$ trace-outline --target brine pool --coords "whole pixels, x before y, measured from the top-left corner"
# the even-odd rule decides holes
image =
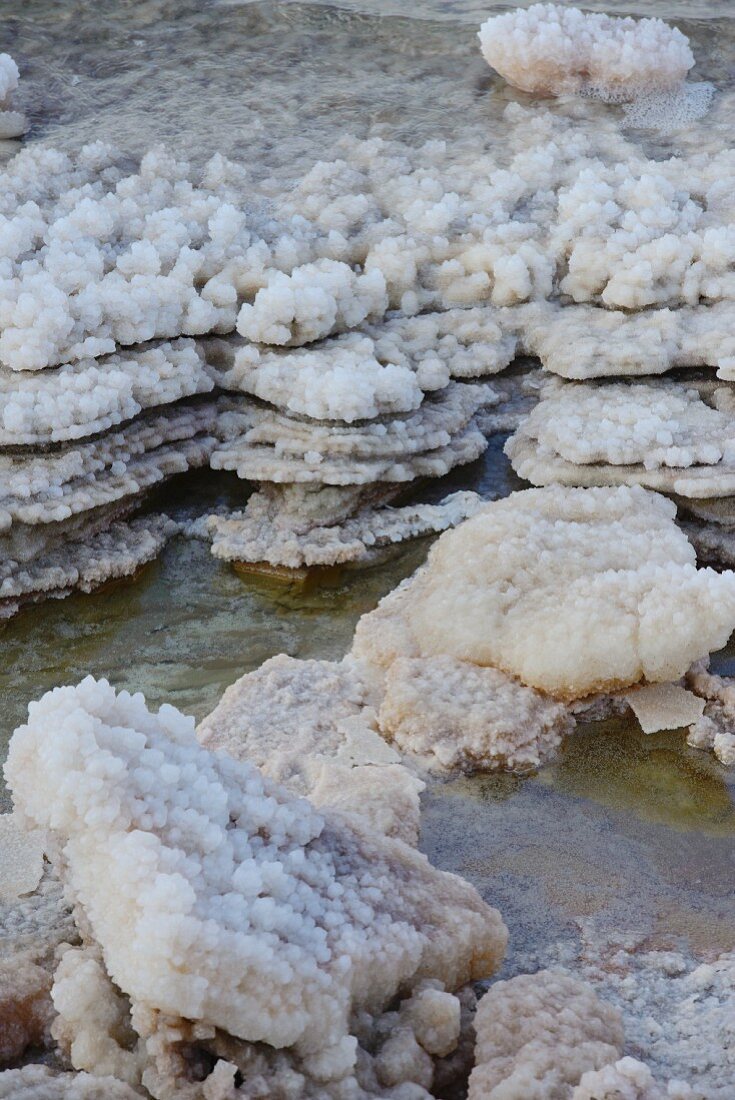
[[[249,165],[259,182],[297,176],[318,157],[329,155],[340,134],[455,138],[459,119],[491,128],[508,100],[525,98],[500,83],[481,60],[475,28],[496,4],[462,0],[351,0],[342,4],[175,0],[104,0],[98,3],[6,0],[0,26],[0,48],[14,55],[23,73],[19,102],[33,122],[27,141],[45,140],[69,149],[101,137],[138,154],[160,140],[198,161],[218,150]],[[582,927],[635,930],[655,946],[682,945],[700,957],[735,948],[734,854],[735,777],[707,754],[688,749],[682,731],[645,737],[634,722],[620,719],[583,728],[567,742],[557,762],[530,777],[483,775],[432,783],[424,796],[422,847],[436,865],[467,877],[500,909],[512,933],[507,974],[559,942],[576,943]],[[151,707],[167,701],[200,718],[213,707],[228,684],[275,653],[338,659],[348,648],[356,620],[423,560],[429,544],[415,543],[374,568],[333,573],[292,585],[240,573],[211,557],[206,544],[178,538],[138,578],[100,591],[31,608],[0,629],[0,752],[29,704],[54,685],[76,682],[88,673],[106,677],[118,688],[143,691]],[[697,139],[702,148],[719,143],[731,117],[731,58],[735,56],[735,7],[717,0],[585,5],[600,10],[672,18],[691,39],[698,62],[693,78],[716,81],[720,100]],[[177,517],[244,500],[244,486],[228,475],[200,474],[168,487],[156,501]],[[495,438],[484,460],[430,488],[437,497],[451,484],[499,496],[518,486]],[[735,645],[716,657],[716,669],[735,672]],[[18,144],[4,143],[3,158],[12,155]]]

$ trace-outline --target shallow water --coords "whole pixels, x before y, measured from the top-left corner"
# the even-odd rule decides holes
[[[502,108],[517,95],[492,76],[477,51],[475,27],[489,9],[509,7],[472,0],[418,0],[409,7],[398,0],[346,0],[338,6],[326,3],[160,0],[59,4],[54,0],[9,0],[3,6],[0,45],[20,62],[23,80],[20,101],[33,121],[28,140],[44,140],[70,148],[94,139],[114,140],[135,155],[160,140],[199,161],[218,149],[249,164],[255,177],[298,175],[317,156],[331,156],[338,135],[379,133],[414,140],[437,136],[453,139],[465,129],[498,127]],[[558,763],[527,779],[487,776],[436,784],[426,794],[422,845],[435,863],[471,878],[503,912],[513,933],[509,969],[521,951],[543,958],[546,945],[560,938],[575,939],[581,919],[644,930],[657,941],[679,935],[697,950],[735,948],[735,900],[732,889],[735,788],[723,767],[686,747],[680,732],[644,738],[633,721],[616,721],[588,729],[568,742]],[[0,632],[2,711],[0,730],[2,753],[29,700],[56,684],[75,682],[87,673],[107,677],[118,687],[144,691],[151,706],[167,701],[202,717],[235,678],[280,651],[304,657],[340,657],[348,646],[356,620],[424,558],[426,541],[403,550],[381,567],[333,576],[328,583],[287,586],[238,574],[211,557],[205,544],[178,539],[133,582],[30,609]],[[676,18],[694,41],[698,77],[716,80],[721,92],[710,119],[681,142],[715,147],[730,122],[735,6],[712,0],[589,5],[597,9]],[[243,489],[233,477],[210,474],[168,489],[163,499],[175,515],[242,498]],[[518,486],[495,439],[484,462],[456,474],[441,487],[479,487],[488,497]],[[722,657],[723,667],[734,668],[735,649]]]

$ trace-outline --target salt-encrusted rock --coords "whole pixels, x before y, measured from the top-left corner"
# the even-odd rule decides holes
[[[620,1013],[599,999],[591,987],[557,970],[545,970],[495,983],[480,1001],[475,1019],[477,1039],[475,1068],[470,1077],[469,1100],[513,1100],[532,1096],[541,1100],[573,1100],[575,1087],[586,1072],[616,1061],[621,1053],[624,1039]]]
[[[262,490],[250,497],[244,512],[209,516],[205,522],[205,536],[211,539],[212,555],[227,561],[256,563],[263,562],[290,569],[371,561],[385,548],[421,536],[438,533],[456,525],[475,513],[485,502],[479,495],[471,492],[458,492],[435,504],[420,504],[398,507],[356,503],[353,515],[323,516],[299,507],[309,486],[285,486]],[[319,499],[332,490],[326,488],[315,492]],[[290,514],[286,509],[295,504]]]
[[[519,772],[535,767],[553,757],[564,735],[572,731],[576,723],[565,706],[522,684],[494,668],[483,668],[445,655],[432,658],[404,658],[393,661],[386,675],[384,696],[379,710],[379,726],[384,735],[404,752],[424,759],[430,767],[449,771],[499,768]]]
[[[272,1097],[286,1096],[296,1086],[305,1097],[358,1095],[361,1080],[381,1096],[381,1013],[430,977],[450,992],[492,971],[504,949],[506,934],[499,917],[466,882],[431,868],[425,858],[403,842],[387,838],[354,817],[323,813],[266,778],[251,765],[205,750],[196,741],[193,721],[166,705],[154,716],[142,699],[88,678],[76,688],[59,688],[29,707],[29,722],[15,732],[5,770],[17,810],[28,822],[53,830],[68,889],[84,919],[85,938],[99,945],[106,973],[131,1002],[131,1023],[146,1054],[142,1083],[160,1100],[175,1096],[207,1098],[206,1076],[217,1058],[225,1059],[234,1095],[251,1096],[273,1081]],[[394,1082],[430,1087],[431,1049],[447,1047],[421,1019],[411,1036],[421,1050],[393,1070]]]
[[[214,386],[192,341],[181,340],[149,348],[127,351],[99,360],[85,360],[42,372],[0,372],[0,447],[57,443],[94,435],[135,417],[144,410],[174,402],[186,397],[211,391]]]
[[[0,1074],[0,1099],[5,1100],[140,1100],[140,1093],[122,1082],[108,1076],[98,1076],[85,1073],[68,1073],[56,1074],[44,1065],[29,1065],[20,1069],[8,1070]]]
[[[382,601],[377,610],[361,618],[356,630],[353,654],[387,670],[397,658],[451,656],[477,665],[496,667],[529,685],[569,701],[602,690],[614,690],[645,680],[663,682],[680,678],[694,661],[724,644],[735,624],[735,575],[696,569],[694,549],[674,522],[675,506],[669,500],[636,488],[581,490],[556,488],[524,491],[490,504],[454,531],[446,532],[433,547],[426,566]]]
[[[419,827],[419,793],[423,786],[401,763],[401,757],[381,739],[375,720],[375,707],[380,699],[370,678],[356,662],[300,661],[281,654],[264,663],[259,669],[242,677],[227,689],[214,711],[201,722],[196,733],[203,746],[214,751],[223,750],[235,758],[255,764],[265,774],[320,807],[363,816],[378,831],[416,844]]]
[[[115,522],[101,530],[77,539],[57,540],[51,550],[30,563],[0,562],[0,620],[11,617],[26,605],[48,597],[61,598],[75,591],[88,593],[108,581],[132,576],[145,565],[156,558],[169,540],[178,530],[178,525],[164,515],[146,515],[127,522]]]
[[[479,36],[484,57],[508,82],[525,91],[544,95],[587,94],[617,103],[632,100],[642,92],[660,90],[680,84],[695,61],[685,35],[658,19],[613,18],[604,14],[585,13],[575,8],[552,4],[535,4],[530,7],[490,18],[482,26]]]
[[[0,139],[7,139],[19,137],[27,130],[27,120],[21,112],[12,109],[12,100],[13,92],[17,89],[20,75],[17,65],[13,58],[8,53],[0,53]]]
[[[504,448],[517,473],[534,484],[601,485],[628,484],[674,492],[683,497],[728,495],[735,492],[735,436],[731,411],[733,396],[729,386],[694,381],[689,384],[659,379],[635,383],[575,383],[554,379],[542,387],[540,399]]]

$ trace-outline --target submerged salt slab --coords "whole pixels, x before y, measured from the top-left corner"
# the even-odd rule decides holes
[[[575,8],[553,4],[535,4],[530,7],[490,18],[482,25],[479,36],[484,57],[508,82],[527,92],[556,95],[573,93],[592,94],[607,101],[626,102],[636,98],[639,93],[677,86],[695,62],[686,37],[681,32],[658,19],[613,18],[604,14],[585,13]]]
[[[341,818],[331,819],[262,776],[255,767],[203,749],[196,741],[193,722],[168,705],[152,715],[140,695],[116,694],[106,682],[88,678],[76,688],[59,688],[29,707],[29,722],[15,732],[4,772],[23,820],[52,828],[61,851],[67,888],[84,914],[85,927],[100,946],[107,974],[132,1001],[135,1025],[151,1034],[166,1023],[156,1013],[172,1015],[171,1029],[190,1021],[216,1026],[248,1043],[288,1048],[304,1074],[329,1083],[354,1076],[357,1041],[349,1034],[352,1014],[378,1014],[396,996],[430,976],[452,990],[492,971],[505,946],[505,930],[498,916],[467,883],[433,869],[413,848]],[[164,1067],[151,1065],[152,1080]]]
[[[585,1073],[617,1061],[622,1051],[624,1036],[620,1012],[601,1001],[590,986],[558,970],[542,970],[535,974],[527,974],[495,983],[480,1001],[475,1021],[477,1038],[475,1067],[470,1077],[469,1100],[499,1100],[535,1096],[542,1100],[570,1100],[577,1095],[573,1090]]]
[[[26,831],[13,814],[0,815],[0,901],[6,903],[23,894],[29,893],[37,887],[42,875],[43,867],[44,844],[43,835],[37,831]]]
[[[440,532],[456,525],[475,513],[485,502],[477,493],[457,492],[436,504],[422,504],[394,507],[381,503],[379,507],[357,501],[355,509],[334,517],[311,516],[307,510],[294,510],[290,524],[283,514],[287,501],[276,487],[265,499],[262,490],[250,497],[245,512],[209,516],[206,520],[206,535],[211,539],[213,555],[224,560],[256,563],[262,562],[293,569],[369,561],[383,549],[406,540]],[[292,486],[291,494],[303,487]]]
[[[648,684],[627,694],[626,698],[639,722],[644,733],[648,734],[664,730],[671,730],[686,727],[697,721],[704,712],[705,700],[677,684]]]
[[[557,488],[519,492],[489,505],[457,529],[444,534],[433,547],[425,567],[382,601],[377,610],[360,619],[352,652],[386,669],[399,657],[434,657],[444,654],[478,665],[498,667],[528,685],[566,699],[628,686],[641,680],[668,681],[681,678],[693,661],[724,644],[735,624],[735,576],[696,568],[694,550],[674,522],[675,508],[669,500],[635,488],[580,490]]]
[[[419,793],[424,785],[402,766],[399,754],[385,743],[375,727],[375,709],[378,699],[370,679],[355,662],[302,661],[279,654],[229,687],[213,712],[199,724],[197,738],[208,750],[224,750],[236,759],[249,761],[292,791],[307,796],[320,808],[335,808],[365,817],[377,830],[415,844],[419,833]]]

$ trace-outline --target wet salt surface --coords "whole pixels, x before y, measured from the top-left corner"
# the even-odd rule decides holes
[[[70,149],[97,138],[114,141],[136,156],[159,140],[199,161],[218,150],[249,164],[255,180],[299,174],[318,156],[329,156],[340,133],[377,134],[414,140],[457,137],[458,125],[494,129],[508,100],[528,101],[496,80],[478,53],[475,27],[490,10],[513,6],[462,0],[417,0],[409,19],[398,0],[346,0],[340,5],[186,0],[57,4],[51,0],[12,0],[3,6],[0,47],[17,57],[23,78],[18,103],[31,117],[29,140],[42,140]],[[632,719],[584,729],[566,745],[558,763],[529,778],[483,776],[436,784],[426,793],[422,846],[436,865],[465,875],[501,910],[512,931],[508,973],[520,954],[539,954],[556,939],[575,940],[581,919],[643,931],[659,943],[680,936],[697,952],[735,948],[735,902],[732,891],[735,779],[714,761],[687,748],[680,732],[645,737]],[[235,678],[281,650],[302,657],[340,657],[349,645],[356,620],[419,564],[428,549],[425,541],[403,550],[382,566],[290,586],[241,575],[212,558],[204,544],[178,539],[133,582],[31,609],[1,629],[2,754],[29,701],[57,684],[78,682],[86,673],[108,677],[116,687],[143,691],[152,707],[167,701],[201,718]],[[670,4],[588,4],[598,10],[678,18],[699,59],[693,78],[716,80],[720,94],[711,115],[697,132],[680,136],[682,147],[717,148],[730,131],[735,19],[723,18],[723,4],[683,0]],[[175,514],[243,500],[243,488],[235,479],[211,473],[169,488],[158,501]],[[483,461],[431,488],[427,500],[455,488],[478,488],[488,496],[519,488],[495,439]],[[670,156],[673,147],[644,133],[646,149]],[[718,670],[735,671],[734,648],[716,661]],[[10,156],[18,144],[5,142],[0,156]],[[590,119],[607,108],[588,103]]]

